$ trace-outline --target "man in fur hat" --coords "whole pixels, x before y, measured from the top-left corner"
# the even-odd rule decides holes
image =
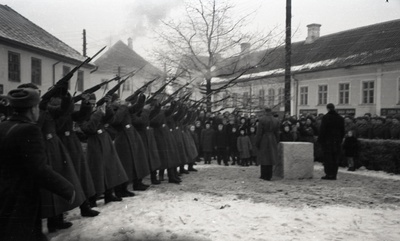
[[[48,166],[43,137],[40,128],[36,125],[39,115],[39,108],[38,106],[40,99],[38,90],[30,89],[16,89],[9,92],[8,97],[13,108],[14,112],[8,121],[0,123],[0,152],[2,156],[0,163],[0,209],[0,237],[6,240],[47,240],[42,231],[40,212],[41,203],[40,196],[40,188],[44,188],[62,197],[72,203],[75,198],[75,191],[73,185],[60,175],[54,171]]]

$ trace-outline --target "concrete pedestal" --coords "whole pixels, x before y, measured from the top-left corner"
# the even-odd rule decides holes
[[[281,178],[288,179],[305,179],[313,177],[314,162],[313,147],[313,143],[301,142],[280,142],[278,149],[279,158],[274,170],[274,176]]]

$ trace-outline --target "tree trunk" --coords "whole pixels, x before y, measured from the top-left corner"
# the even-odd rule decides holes
[[[212,111],[212,107],[211,98],[212,97],[211,92],[212,92],[211,87],[211,78],[206,78],[206,107],[207,112],[211,112]]]

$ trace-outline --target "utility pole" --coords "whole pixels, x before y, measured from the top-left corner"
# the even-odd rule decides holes
[[[285,51],[285,73],[284,92],[285,112],[291,113],[291,0],[286,0],[286,30]]]
[[[86,31],[87,30],[83,29],[83,56],[86,57],[87,57],[87,48],[86,35]]]

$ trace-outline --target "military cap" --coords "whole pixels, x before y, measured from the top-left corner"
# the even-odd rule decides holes
[[[36,90],[28,88],[18,88],[20,89],[15,89],[10,91],[8,94],[8,98],[10,101],[10,105],[15,108],[28,108],[32,107],[36,105],[40,102],[40,99],[39,92]]]
[[[96,95],[93,93],[92,92],[89,96],[89,100],[96,100]]]
[[[118,94],[117,93],[113,93],[111,98],[111,102],[113,102],[118,99],[120,98]]]

